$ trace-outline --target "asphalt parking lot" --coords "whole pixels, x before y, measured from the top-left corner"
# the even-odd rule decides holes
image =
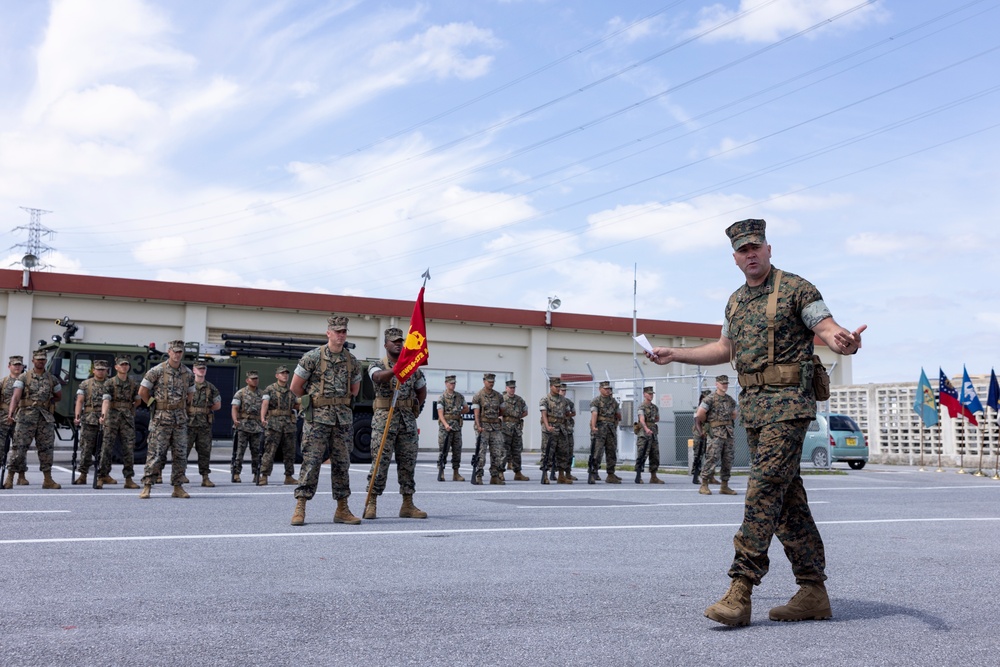
[[[568,665],[894,665],[996,665],[996,595],[1000,554],[1000,480],[887,466],[805,478],[812,509],[826,544],[833,620],[787,624],[767,621],[767,609],[785,602],[796,588],[779,544],[771,546],[772,570],[755,593],[752,626],[728,629],[704,618],[703,609],[724,594],[746,477],[732,478],[740,496],[701,496],[687,475],[665,475],[666,485],[540,485],[538,469],[525,470],[533,480],[492,487],[437,481],[433,458],[424,454],[418,466],[416,504],[431,515],[427,520],[401,520],[393,471],[376,520],[353,526],[334,524],[327,468],[303,528],[290,527],[293,486],[231,485],[225,464],[214,464],[216,489],[188,485],[191,499],[171,499],[169,486],[155,486],[151,500],[139,501],[137,491],[70,486],[70,471],[58,461],[54,475],[62,490],[43,490],[36,464],[31,464],[30,485],[0,492],[0,557],[4,565],[0,642],[4,665],[76,664],[217,665]],[[354,465],[350,508],[361,515],[368,466]]]

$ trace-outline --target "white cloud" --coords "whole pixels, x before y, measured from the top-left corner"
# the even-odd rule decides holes
[[[170,111],[171,122],[180,123],[188,122],[196,118],[203,120],[205,116],[210,114],[217,117],[220,110],[233,105],[240,90],[239,86],[234,82],[221,77],[216,77],[205,86],[182,95],[179,99],[175,101]]]
[[[689,32],[696,34],[722,23],[756,7],[762,7],[704,37],[707,41],[734,40],[749,42],[772,42],[795,33],[850,9],[858,4],[857,0],[781,0],[768,4],[763,4],[757,0],[740,0],[739,7],[733,10],[722,4],[715,4],[701,10],[699,24]],[[887,14],[879,5],[872,4],[842,18],[822,30],[845,30],[857,28],[886,18]]]
[[[134,258],[141,263],[150,266],[168,265],[183,260],[187,251],[187,244],[184,238],[177,236],[167,236],[169,237],[152,238],[137,245],[132,252]]]
[[[871,232],[863,232],[849,237],[845,244],[848,252],[855,255],[880,256],[886,256],[895,255],[907,248],[908,244],[906,239],[896,234],[887,234]]]
[[[759,145],[755,143],[750,143],[752,139],[737,139],[729,137],[725,137],[715,146],[705,151],[705,155],[712,157],[719,157],[722,159],[733,159],[754,153],[758,150]]]
[[[162,120],[162,113],[158,106],[142,98],[131,88],[109,84],[97,86],[80,91],[68,91],[54,102],[46,114],[46,121],[49,128],[62,133],[69,139],[105,139],[116,142],[125,140],[151,130],[154,123]]]

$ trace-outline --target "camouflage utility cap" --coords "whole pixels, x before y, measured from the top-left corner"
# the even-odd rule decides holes
[[[560,389],[564,390],[568,388],[568,385],[564,382],[560,381],[558,386],[559,386]]]
[[[196,360],[192,365],[193,368],[207,368],[207,362],[204,360]]]
[[[257,379],[258,377],[258,371],[254,370],[250,370],[246,372],[246,379]]]
[[[495,374],[493,373],[484,373],[483,378],[484,382],[485,380],[494,381],[495,379]]]
[[[454,375],[447,375],[449,376],[445,376],[444,381],[445,383],[449,383],[456,382],[456,376]]]
[[[178,350],[183,352],[185,348],[183,340],[172,340],[167,343],[167,350],[170,351]]]
[[[96,360],[94,363],[94,370],[108,370],[109,366],[108,362],[105,360]]]
[[[399,340],[403,340],[404,336],[402,331],[400,328],[392,327],[384,330],[384,341],[386,342]]]
[[[516,387],[516,381],[512,380],[510,380],[505,383],[506,387]]]
[[[730,382],[728,375],[724,374],[720,375],[715,378],[716,382],[720,383],[727,384]]]
[[[643,392],[645,394],[651,394],[655,393],[654,391],[654,387],[650,386],[646,386],[648,387],[644,387]]]
[[[766,245],[765,231],[766,223],[764,219],[748,219],[731,224],[726,230],[726,234],[731,240],[733,249],[738,250],[745,245],[749,244]]]
[[[44,359],[48,358],[44,350],[38,350],[33,353],[32,358],[33,360]]]
[[[19,355],[11,356],[10,355],[8,363],[11,365],[20,364],[24,365],[23,364],[23,357]]]
[[[612,384],[608,381],[604,381],[600,382],[599,387],[601,389],[610,389]]]
[[[115,358],[115,365],[131,365],[130,358],[126,356],[119,356]],[[205,363],[203,362],[199,362],[195,364],[196,366],[200,363]]]
[[[328,329],[336,331],[342,330],[346,331],[348,327],[349,318],[343,316],[331,315],[328,319]]]
[[[561,381],[560,378],[556,377],[551,377],[549,381],[550,386],[554,386],[557,387],[559,386]]]
[[[281,365],[279,366],[278,366],[275,372],[276,376],[278,374],[290,372],[287,366]]]

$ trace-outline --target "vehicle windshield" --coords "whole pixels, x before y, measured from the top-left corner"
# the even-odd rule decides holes
[[[830,431],[852,431],[856,432],[861,430],[853,419],[844,415],[831,415],[829,419]]]

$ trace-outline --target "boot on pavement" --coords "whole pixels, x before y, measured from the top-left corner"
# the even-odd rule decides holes
[[[307,500],[304,498],[297,498],[296,506],[291,519],[291,525],[296,526],[302,526],[305,522],[305,509]]]
[[[665,482],[659,478],[658,477],[655,471],[651,473],[651,477],[649,481],[650,484],[664,484]]]
[[[704,615],[714,621],[730,626],[745,626],[750,624],[751,616],[751,608],[752,582],[746,577],[738,576],[733,578],[729,589],[722,599],[705,609]]]
[[[204,474],[206,475],[202,475],[202,479],[201,486],[204,487],[215,487],[215,485],[210,479],[208,474]]]
[[[464,482],[465,478],[461,475],[460,476],[458,468],[454,468],[456,469],[453,469],[453,473],[452,480],[458,482]]]
[[[786,605],[779,606],[771,609],[769,613],[770,620],[791,622],[807,620],[824,620],[832,618],[832,610],[824,583],[809,582],[801,584],[799,589]]]
[[[16,483],[18,485],[29,485],[29,481],[26,478],[26,473],[21,471],[18,475],[18,479]]]
[[[43,472],[43,482],[42,489],[61,489],[61,485],[57,483],[53,480],[51,476],[51,472]]]
[[[182,485],[178,484],[179,485],[174,485],[172,495],[171,497],[176,498],[190,498],[189,494],[185,491]]]
[[[284,484],[285,485],[297,485],[298,483],[294,476],[289,475],[285,475]]]
[[[373,520],[377,518],[377,496],[372,496],[370,500],[366,506],[364,510],[363,517],[366,520]]]
[[[151,492],[152,484],[148,483],[145,483],[141,492],[140,491],[139,499],[149,499]]]
[[[72,481],[72,485],[87,485],[87,472],[81,471],[78,478]]]
[[[261,475],[257,484],[259,486],[267,486],[268,484],[268,480],[267,476]]]
[[[347,498],[342,498],[337,500],[337,507],[333,519],[334,523],[341,523],[351,525],[357,525],[361,523],[361,519],[352,514],[349,508]]]
[[[124,489],[137,489],[140,487],[133,481],[133,477],[130,476],[125,478],[125,482],[123,486]]]
[[[728,481],[723,481],[719,490],[719,493],[723,495],[737,495],[736,491],[731,489],[728,484]]]
[[[402,518],[423,519],[427,518],[427,513],[414,506],[411,494],[405,494],[403,496],[403,500],[398,517]]]
[[[14,474],[15,474],[12,470],[8,469],[7,474],[2,487],[4,489],[12,489],[14,484]]]
[[[530,478],[525,475],[518,469],[514,474],[514,481],[530,481]]]
[[[712,491],[709,488],[707,481],[703,481],[699,489],[699,493],[703,495],[712,495]]]
[[[118,484],[117,480],[111,477],[109,473],[105,475],[101,476],[101,481],[103,484],[114,485]]]

